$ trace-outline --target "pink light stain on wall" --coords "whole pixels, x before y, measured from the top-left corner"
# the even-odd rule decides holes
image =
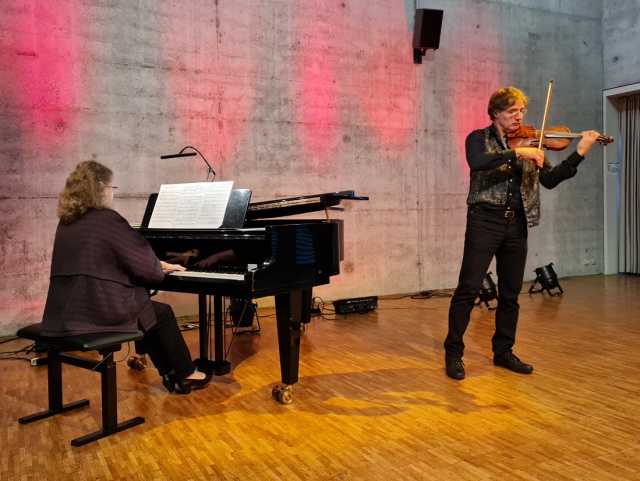
[[[350,54],[354,60],[349,83],[357,87],[354,91],[359,109],[358,120],[366,126],[372,142],[377,148],[393,151],[403,150],[415,138],[416,112],[420,100],[416,85],[416,75],[411,46],[413,33],[407,30],[406,10],[396,2],[380,3],[373,5],[365,0],[347,2],[350,17],[347,30],[350,34],[345,44],[350,45]]]
[[[15,29],[23,33],[16,41],[16,78],[19,100],[22,108],[21,129],[24,134],[33,136],[30,141],[40,146],[47,146],[50,150],[54,143],[68,141],[68,132],[75,119],[75,113],[81,88],[77,62],[78,54],[78,35],[76,31],[76,3],[72,1],[55,0],[43,2],[36,0],[15,0],[14,9],[20,13],[13,18],[22,25]]]
[[[318,167],[331,163],[335,160],[339,144],[341,119],[340,110],[340,90],[338,85],[337,64],[336,56],[339,55],[339,47],[346,41],[347,29],[344,25],[343,8],[336,2],[310,2],[303,0],[297,0],[291,8],[295,13],[293,37],[299,39],[293,60],[292,70],[293,84],[293,116],[304,158],[313,166]]]
[[[327,164],[334,159],[338,144],[339,132],[339,113],[338,88],[335,77],[335,67],[333,58],[329,55],[319,58],[310,53],[304,53],[301,65],[300,91],[296,102],[297,110],[297,122],[304,155],[312,164]]]
[[[360,102],[369,127],[375,138],[383,148],[395,150],[404,148],[413,137],[418,101],[415,83],[415,67],[411,59],[411,35],[407,34],[403,16],[399,17],[396,23],[389,23],[390,27],[387,40],[370,52],[370,75],[366,80],[366,87],[361,90]]]
[[[456,144],[457,154],[456,159],[461,170],[468,175],[469,167],[466,161],[465,140],[470,131],[487,127],[491,122],[487,112],[487,107],[491,93],[507,85],[503,79],[511,78],[504,57],[509,54],[508,47],[500,44],[500,36],[495,33],[500,30],[500,20],[490,13],[466,12],[455,20],[458,24],[470,26],[463,35],[452,40],[453,44],[447,48],[455,52],[466,52],[451,63],[451,82],[449,96],[449,108],[451,112],[449,119],[451,129],[459,133]],[[445,12],[443,20],[443,35],[445,35],[446,22],[454,21],[447,17]],[[471,45],[474,52],[481,52],[482,56],[468,54]],[[441,51],[437,51],[435,56],[442,55]],[[444,43],[441,36],[441,48]]]
[[[169,88],[165,94],[170,103],[177,123],[176,130],[185,142],[199,149],[219,175],[223,164],[233,162],[238,147],[248,127],[258,82],[259,52],[255,47],[251,35],[260,30],[260,11],[251,7],[250,0],[237,0],[234,4],[218,2],[211,11],[211,20],[203,25],[215,25],[215,28],[202,28],[202,21],[191,18],[192,12],[179,3],[166,4],[166,17],[171,23],[165,27],[173,31],[165,39],[165,55],[170,56],[167,83]],[[243,11],[245,15],[238,15],[238,10]]]

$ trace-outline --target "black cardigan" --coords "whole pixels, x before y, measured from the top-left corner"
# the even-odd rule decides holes
[[[147,241],[129,225],[125,219],[113,210],[95,210],[87,213],[79,220],[69,225],[58,224],[52,258],[50,284],[43,317],[43,335],[60,336],[103,331],[134,332],[141,328],[147,332],[156,322],[155,315],[149,296],[144,286],[157,283],[163,280],[164,274],[160,263]]]

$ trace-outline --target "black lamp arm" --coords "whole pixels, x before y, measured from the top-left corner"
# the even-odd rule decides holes
[[[192,149],[196,152],[202,157],[206,164],[208,168],[208,173],[212,173],[215,179],[216,173],[207,160],[199,150],[192,146],[185,146],[180,152],[180,154],[183,154],[186,149]]]

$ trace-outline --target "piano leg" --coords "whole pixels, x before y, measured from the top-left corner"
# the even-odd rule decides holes
[[[199,343],[200,359],[207,360],[208,358],[208,353],[210,334],[210,329],[209,320],[207,314],[207,296],[199,293],[198,298],[199,327]]]
[[[291,386],[298,381],[300,350],[301,325],[310,322],[311,314],[312,288],[275,295],[275,299],[278,339],[281,373],[282,381],[286,386],[281,386],[274,388],[272,393],[275,399],[284,404],[292,403],[292,391]]]

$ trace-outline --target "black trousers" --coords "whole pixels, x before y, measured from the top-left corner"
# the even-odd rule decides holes
[[[190,352],[179,328],[173,311],[170,305],[161,302],[151,301],[156,315],[157,322],[151,329],[146,332],[144,338],[136,343],[136,353],[141,354],[148,354],[151,360],[161,376],[174,372],[179,379],[184,379],[195,371],[196,367],[192,360]]]
[[[515,342],[519,310],[518,297],[522,288],[527,252],[527,225],[524,213],[519,213],[514,217],[509,218],[501,217],[482,211],[476,207],[470,206],[467,213],[467,222],[463,257],[458,284],[451,301],[448,321],[449,325],[448,334],[444,343],[445,350],[449,354],[462,357],[464,350],[463,336],[468,326],[474,304],[493,257],[495,256],[498,294],[497,299],[498,304],[495,313],[495,332],[492,339],[492,349],[495,354],[510,352]]]

